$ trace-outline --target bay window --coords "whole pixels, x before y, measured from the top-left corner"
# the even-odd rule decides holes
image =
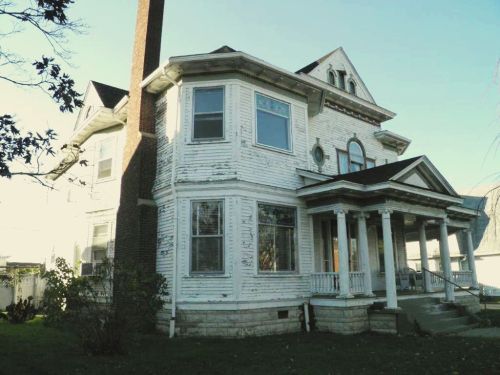
[[[292,272],[296,270],[296,209],[292,207],[278,206],[266,204],[258,204],[258,247],[259,271],[264,272]]]
[[[194,88],[194,97],[193,133],[192,140],[199,140],[224,139],[224,91],[223,87],[210,87],[208,88]]]
[[[256,122],[257,142],[258,144],[282,150],[291,151],[290,112],[290,104],[277,100],[258,93],[256,95],[256,104],[257,118]]]

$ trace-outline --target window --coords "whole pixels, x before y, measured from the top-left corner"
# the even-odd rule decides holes
[[[334,86],[335,86],[335,75],[333,71],[328,71],[328,83]]]
[[[277,206],[265,204],[258,204],[258,243],[259,271],[269,272],[296,271],[296,266],[295,242],[296,220],[296,209],[291,207]]]
[[[224,120],[224,89],[221,87],[212,87],[210,88],[198,88],[194,89],[194,112],[193,133],[192,140],[199,140],[222,139],[224,136]]]
[[[82,275],[94,275],[98,266],[100,265],[107,256],[108,251],[109,233],[109,223],[102,224],[93,225],[92,232],[91,247],[90,262],[86,263],[82,263],[82,267],[81,272]]]
[[[191,242],[191,273],[220,273],[224,272],[223,250],[224,246],[224,237],[223,200],[211,200],[209,201],[198,201],[192,202],[192,219]]]
[[[360,171],[361,170],[365,168],[364,154],[363,150],[361,146],[358,142],[352,140],[349,144],[348,148],[349,156],[349,168],[350,172]]]
[[[312,153],[313,159],[318,166],[322,166],[324,163],[325,159],[325,155],[322,147],[318,145],[315,145],[313,148]]]
[[[340,174],[350,173],[349,172],[349,162],[348,153],[344,151],[340,150],[337,150],[338,159],[339,173]]]
[[[344,71],[340,71],[339,69],[338,73],[339,79],[339,85],[340,89],[345,90],[346,90],[346,84],[345,80],[346,72]]]
[[[112,173],[113,159],[113,152],[114,138],[107,138],[99,143],[98,147],[97,164],[97,180],[111,177]]]
[[[257,122],[257,143],[259,144],[289,151],[291,150],[290,133],[290,105],[260,94],[256,94]]]
[[[356,95],[356,85],[354,81],[350,80],[349,83],[349,93],[354,94],[352,95]]]
[[[366,158],[366,169],[373,168],[375,167],[375,160]]]

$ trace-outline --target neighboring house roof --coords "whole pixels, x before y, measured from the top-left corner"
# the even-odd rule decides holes
[[[95,81],[91,81],[95,88],[103,104],[107,108],[114,108],[117,103],[125,96],[130,93],[126,90],[122,89]]]

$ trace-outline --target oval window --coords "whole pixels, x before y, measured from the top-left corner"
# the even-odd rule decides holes
[[[315,162],[319,165],[323,164],[325,156],[324,153],[323,149],[319,146],[316,146],[313,151],[313,157]]]

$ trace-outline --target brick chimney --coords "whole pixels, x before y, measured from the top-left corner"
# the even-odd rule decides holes
[[[159,66],[164,0],[138,0],[138,5],[135,38],[132,63],[127,123],[125,127],[126,137],[123,158],[123,172],[121,182],[121,193],[116,225],[115,258],[116,262],[131,262],[135,264],[142,265],[148,270],[155,271],[157,224],[157,213],[151,193],[154,181],[156,169],[156,149],[157,145],[155,133],[154,111],[154,97],[140,88],[140,82]]]

